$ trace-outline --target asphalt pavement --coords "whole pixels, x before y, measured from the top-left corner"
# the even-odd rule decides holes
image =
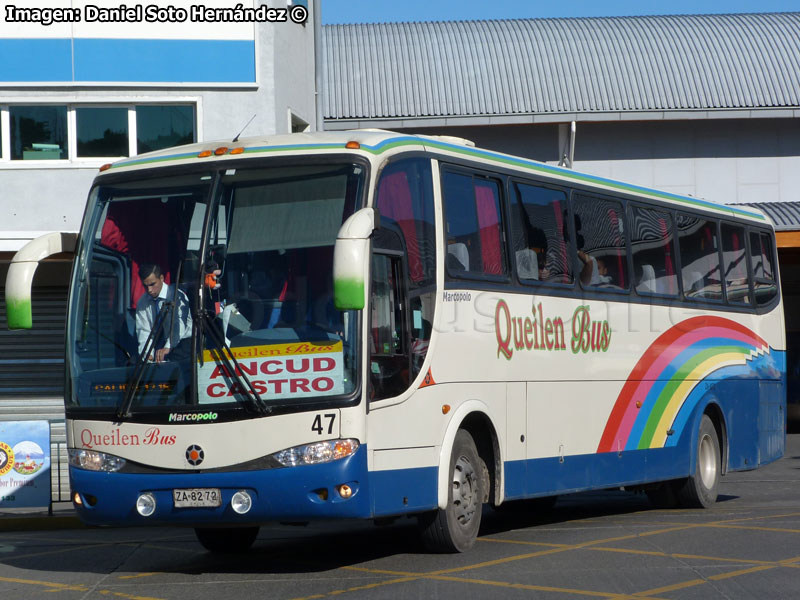
[[[312,524],[306,527],[279,525],[263,528],[253,548],[245,554],[220,556],[205,552],[189,529],[97,529],[80,527],[67,505],[57,507],[54,516],[0,514],[0,600],[125,598],[132,600],[217,599],[243,597],[306,600],[326,598],[378,599],[431,598],[446,600],[464,597],[508,599],[524,598],[695,599],[800,599],[800,434],[792,434],[784,458],[759,470],[726,475],[721,481],[719,502],[709,510],[654,510],[644,495],[621,491],[592,492],[562,497],[551,511],[539,513],[485,511],[481,535],[472,551],[457,555],[427,554],[419,543],[414,522],[405,518],[383,528],[364,522]]]

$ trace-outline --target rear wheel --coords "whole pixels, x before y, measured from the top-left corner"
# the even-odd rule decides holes
[[[678,502],[682,507],[707,508],[716,503],[721,472],[721,454],[718,435],[711,418],[707,415],[703,415],[698,432],[697,459],[695,473],[684,481],[677,491]]]
[[[466,430],[459,430],[455,438],[450,461],[448,499],[447,508],[420,517],[423,541],[428,549],[435,552],[463,552],[472,547],[476,539],[480,525],[482,505],[484,497],[482,463],[471,435]]]
[[[196,535],[201,545],[209,551],[215,553],[232,553],[243,552],[250,548],[257,536],[259,531],[259,527],[248,527],[244,528],[195,528]]]

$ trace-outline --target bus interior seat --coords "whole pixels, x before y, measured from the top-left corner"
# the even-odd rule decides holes
[[[448,253],[447,267],[451,270],[460,270],[469,271],[469,252],[465,243],[452,243],[448,245],[447,255]]]
[[[652,265],[644,264],[642,267],[642,276],[637,287],[637,291],[648,293],[655,293],[657,290],[655,271]]]
[[[516,252],[516,261],[518,274],[521,279],[532,279],[539,280],[538,258],[536,253],[533,249],[525,248]]]

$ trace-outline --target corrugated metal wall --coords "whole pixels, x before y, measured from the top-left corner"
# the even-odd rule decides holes
[[[442,116],[467,116],[609,111],[649,111],[701,109],[797,107],[800,102],[800,13],[684,15],[600,18],[579,18],[330,25],[323,27],[324,75],[324,115],[326,119],[355,119]]]

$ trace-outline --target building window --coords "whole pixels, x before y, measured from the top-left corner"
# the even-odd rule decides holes
[[[77,105],[73,104],[51,105],[13,105],[0,107],[0,159],[8,166],[7,161],[71,160],[76,161],[113,159],[190,143],[197,141],[196,112],[194,104],[139,104]]]
[[[77,148],[77,157],[120,157],[129,155],[128,108],[89,107],[87,108],[76,108]]]
[[[158,150],[170,147],[192,143],[196,140],[194,107],[187,105],[136,105],[137,154]]]
[[[59,160],[68,158],[67,145],[67,106],[55,106],[35,105],[33,106],[12,106],[9,109],[10,116],[11,160]]]

